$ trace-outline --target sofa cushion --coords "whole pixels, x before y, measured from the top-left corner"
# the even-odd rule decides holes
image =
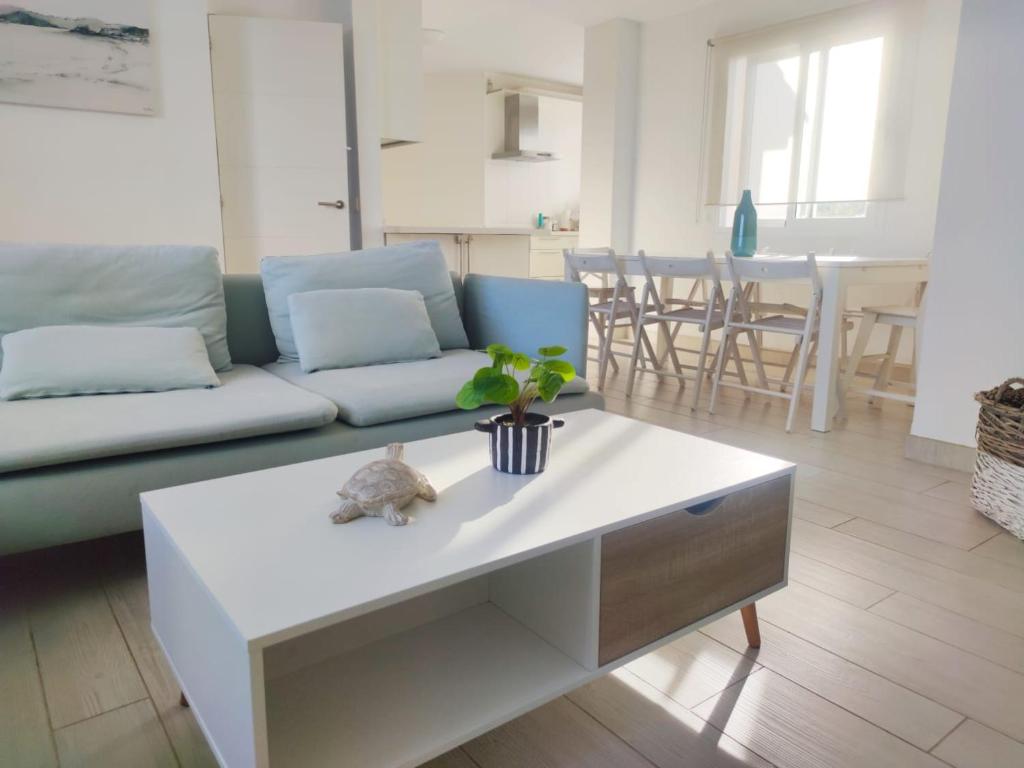
[[[366,426],[449,411],[456,410],[455,396],[463,384],[471,378],[478,369],[492,363],[485,353],[468,350],[447,350],[439,358],[381,365],[303,373],[298,363],[276,363],[268,365],[265,369],[298,386],[326,397],[337,405],[340,419],[355,426]],[[585,392],[588,388],[585,379],[578,378],[565,385],[562,392],[566,394]]]
[[[468,344],[447,264],[438,243],[434,241],[418,241],[409,244],[344,253],[266,258],[260,264],[270,321],[282,362],[299,361],[291,324],[288,296],[294,293],[325,289],[388,288],[419,291],[423,296],[431,323],[442,349],[465,348]]]
[[[125,246],[0,244],[0,337],[9,332],[48,325],[110,325],[176,327],[194,327],[203,335],[212,366],[218,371],[231,369],[231,361],[227,343],[226,316],[221,272],[215,249],[203,246]]]
[[[115,394],[0,402],[0,474],[55,464],[318,427],[333,421],[338,413],[332,402],[290,384],[256,367],[240,365],[220,375],[222,386],[212,389],[193,389],[151,393]]]

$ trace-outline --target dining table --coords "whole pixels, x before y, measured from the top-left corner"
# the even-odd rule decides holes
[[[828,433],[832,428],[839,401],[838,393],[841,340],[848,290],[852,286],[904,284],[920,284],[927,281],[929,261],[926,257],[903,258],[832,253],[815,255],[823,287],[819,325],[811,420],[811,430]],[[626,275],[641,276],[643,272],[638,257],[622,255],[619,259]],[[788,254],[759,255],[750,257],[756,259],[787,259],[806,258],[806,255]],[[673,278],[662,278],[662,298],[671,298]],[[720,255],[715,258],[721,267],[722,282],[729,282],[725,256]]]

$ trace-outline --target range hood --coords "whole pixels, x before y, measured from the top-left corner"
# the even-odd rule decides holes
[[[504,105],[504,150],[492,154],[493,159],[507,160],[523,162],[545,162],[559,159],[555,153],[538,149],[539,133],[539,99],[535,95],[519,93],[505,94]]]

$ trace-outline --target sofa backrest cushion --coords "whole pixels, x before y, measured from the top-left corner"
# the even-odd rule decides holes
[[[227,320],[228,341],[232,361],[236,364],[247,364],[261,366],[278,361],[280,356],[270,323],[265,294],[261,276],[257,274],[225,274],[223,279]],[[463,284],[459,274],[450,271],[449,276],[458,304],[461,317],[463,309]]]
[[[15,331],[47,325],[112,325],[170,327],[194,327],[202,334],[212,367],[220,372],[231,368],[222,280],[216,249],[202,246],[112,246],[45,244],[0,244],[0,336]]]
[[[456,297],[444,257],[437,241],[418,241],[398,246],[366,249],[359,251],[309,256],[293,256],[266,258],[260,263],[270,321],[282,361],[299,361],[290,319],[288,296],[294,293],[328,289],[387,288],[418,291],[422,294],[432,326],[442,349],[467,348],[468,341],[462,322]],[[357,333],[373,331],[365,328],[352,328],[345,331]]]

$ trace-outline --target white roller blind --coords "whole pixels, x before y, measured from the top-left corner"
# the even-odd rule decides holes
[[[919,30],[925,14],[922,0],[878,0],[748,33],[709,41],[708,86],[705,107],[705,142],[701,181],[707,206],[735,205],[743,189],[751,188],[756,205],[829,204],[842,215],[842,206],[903,198],[908,129],[910,123]]]

